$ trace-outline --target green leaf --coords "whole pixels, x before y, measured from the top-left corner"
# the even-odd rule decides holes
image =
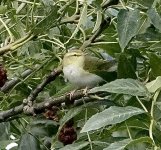
[[[102,150],[124,150],[129,143],[130,143],[131,139],[127,139],[120,141],[112,143],[113,144],[111,144],[106,148]]]
[[[148,19],[150,18],[146,16],[148,15],[143,15],[140,19],[140,23],[138,31],[139,34],[145,33],[148,27],[150,27],[151,23],[150,19]]]
[[[149,137],[145,137],[147,136],[143,137],[139,137],[141,138],[131,140],[129,144],[128,143],[128,147],[134,145],[138,144],[139,143],[148,143],[152,144],[153,142],[151,138]]]
[[[37,34],[41,34],[39,33],[46,31],[56,24],[57,20],[56,20],[58,16],[58,7],[57,9],[56,4],[52,9],[52,10],[46,17],[36,24],[37,25],[33,28],[33,32]]]
[[[149,92],[153,93],[157,91],[160,87],[161,89],[161,76],[158,76],[156,79],[146,84],[146,86]]]
[[[40,150],[40,146],[38,140],[32,135],[28,133],[25,134],[21,136],[23,137],[21,137],[19,145],[18,150]]]
[[[135,9],[136,10],[128,10],[130,11],[122,9],[119,13],[118,16],[117,28],[119,41],[120,46],[123,51],[124,49],[132,38],[133,37],[137,34],[137,32],[139,25],[140,19],[139,10]]]
[[[101,141],[92,141],[93,144],[99,146],[100,147],[104,147],[102,148],[109,146],[109,143]]]
[[[61,150],[80,150],[85,147],[90,143],[88,142],[78,142],[80,143],[76,143],[68,145],[60,149]]]
[[[44,5],[47,6],[52,6],[53,5],[53,1],[51,0],[41,0]]]
[[[142,138],[135,139],[131,140],[133,139],[125,139],[121,141],[115,142],[109,145],[107,148],[103,149],[104,150],[123,150],[127,147],[133,145],[135,145],[139,143],[145,143],[143,142],[150,143],[151,145],[152,141],[150,138],[151,137],[140,137]]]
[[[3,140],[8,140],[9,133],[7,132],[9,129],[9,123],[5,122],[1,122],[3,123],[0,123],[0,139]]]
[[[134,96],[148,96],[149,98],[150,94],[145,86],[140,82],[136,80],[132,79],[118,79],[109,83],[104,84],[103,86],[97,87],[94,88],[89,91],[89,93],[95,93],[101,91],[109,92],[111,93],[126,94]]]
[[[152,70],[152,74],[154,75],[154,77],[160,76],[161,74],[161,65],[158,64],[161,64],[161,58],[154,53],[149,53],[149,56],[148,54],[150,61],[149,60],[150,66]]]
[[[155,0],[135,0],[138,4],[139,5],[140,5],[144,7],[151,7],[154,1]]]
[[[131,78],[136,79],[135,69],[133,68],[135,68],[135,64],[132,64],[130,60],[127,58],[126,54],[122,53],[121,53],[119,57],[118,64],[118,68],[117,75],[118,73],[118,78]]]
[[[111,106],[111,107],[103,111],[92,116],[85,124],[81,131],[81,133],[99,129],[102,127],[109,125],[120,123],[124,121],[133,116],[144,113],[145,112],[141,109],[134,107],[129,106],[125,107],[121,107]]]
[[[71,119],[78,114],[84,109],[84,106],[78,106],[80,107],[76,107],[69,110],[63,117],[60,121],[60,125],[59,129],[61,129],[66,122]]]
[[[154,8],[150,8],[152,9],[149,9],[147,13],[149,17],[150,18],[152,23],[155,27],[155,28],[159,29],[160,33],[161,31],[161,25],[160,27],[161,23],[161,18],[156,9]]]
[[[5,14],[7,11],[7,6],[5,5],[6,6],[0,5],[0,14]]]

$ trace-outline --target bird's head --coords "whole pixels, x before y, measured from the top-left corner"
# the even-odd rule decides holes
[[[69,52],[64,55],[63,62],[63,68],[64,66],[73,65],[71,64],[78,66],[79,67],[83,67],[84,65],[85,53],[79,50],[73,50]]]

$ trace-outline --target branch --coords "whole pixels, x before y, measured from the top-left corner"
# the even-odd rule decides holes
[[[29,41],[34,37],[36,36],[30,32],[24,37],[23,37],[12,43],[0,48],[0,55],[4,55],[2,54],[9,52],[7,51],[12,51],[20,47],[25,44],[25,43]],[[77,19],[81,16],[77,15],[74,15],[74,16],[63,19],[60,23],[60,25],[68,23],[73,23],[77,22]]]
[[[110,25],[111,20],[109,17],[103,20],[102,21],[102,22],[99,28],[98,29],[90,38],[85,41],[84,41],[83,45],[78,49],[82,50],[91,45],[91,43],[93,43],[98,36]],[[106,9],[110,6],[113,5],[117,5],[119,2],[119,0],[108,0],[101,4],[102,9]]]
[[[62,71],[61,67],[59,67],[55,69],[38,85],[37,86],[30,94],[26,100],[25,98],[24,104],[28,104],[25,106],[24,107],[24,112],[28,114],[29,113],[34,113],[34,111],[31,112],[30,106],[31,108],[33,104],[33,102],[41,91],[43,90],[46,85],[55,80],[57,76],[59,76],[62,72]]]
[[[29,32],[26,36],[19,39],[13,43],[7,45],[1,48],[0,49],[0,55],[2,55],[7,52],[10,51],[12,51],[16,49],[24,44],[30,40],[35,36],[30,33]]]
[[[100,26],[96,32],[88,39],[85,41],[84,41],[83,45],[78,49],[82,50],[91,45],[91,43],[93,43],[98,36],[107,28],[110,24],[111,19],[110,18],[106,18],[108,19],[103,20]]]
[[[15,77],[11,80],[5,83],[5,84],[0,90],[2,92],[6,93],[7,92],[18,83],[22,80],[19,78],[21,77],[22,79],[23,79],[30,75],[33,71],[34,70],[29,69],[25,71],[20,75],[21,76],[20,77]]]
[[[29,108],[31,113],[26,114],[29,115],[33,115],[32,111],[34,110],[35,113],[39,113],[43,112],[46,108],[50,108],[51,106],[58,105],[65,102],[70,100],[70,95],[68,94],[52,99],[50,99],[50,100],[39,103],[36,104],[36,103],[31,107]],[[10,118],[13,118],[19,114],[22,114],[23,112],[24,105],[22,104],[20,105],[15,107],[11,109],[5,111],[1,111],[0,114],[0,122],[3,122],[9,120],[13,120]],[[74,101],[74,100],[82,98],[84,95],[83,91],[82,90],[80,91],[76,91],[71,98],[72,101]],[[86,101],[93,101],[91,100],[93,99],[90,98],[86,99]],[[82,105],[84,100],[84,98],[82,101]],[[79,99],[79,103],[80,105],[80,101]]]

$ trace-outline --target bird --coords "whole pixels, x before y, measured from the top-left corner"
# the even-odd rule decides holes
[[[64,76],[75,88],[79,89],[88,88],[92,88],[100,84],[101,83],[115,79],[117,75],[116,72],[116,61],[114,60],[107,61],[90,55],[81,50],[77,49],[69,51],[65,54],[62,63]]]

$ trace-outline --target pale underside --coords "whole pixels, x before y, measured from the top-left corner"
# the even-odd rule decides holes
[[[64,75],[66,79],[68,79],[70,83],[71,83],[77,88],[84,88],[86,87],[91,88],[97,86],[99,82],[100,84],[100,82],[104,80],[99,76],[98,76],[95,74],[90,73],[84,70],[84,69],[73,64],[72,64],[70,65],[69,65],[63,68]]]

